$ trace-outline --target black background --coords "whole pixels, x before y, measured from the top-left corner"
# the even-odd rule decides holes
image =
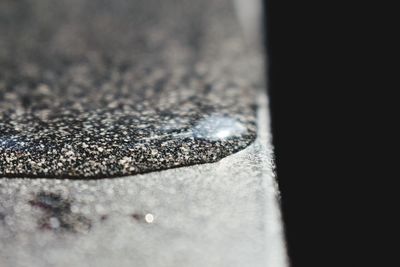
[[[372,241],[377,228],[370,227],[372,220],[384,213],[382,207],[377,205],[378,193],[384,184],[378,182],[384,168],[377,170],[376,159],[383,155],[372,151],[374,147],[379,146],[383,140],[371,136],[372,130],[378,128],[375,114],[377,110],[376,101],[366,101],[370,93],[365,84],[373,83],[373,76],[361,70],[374,64],[370,61],[373,50],[365,51],[370,39],[362,40],[360,35],[367,30],[369,38],[374,36],[368,21],[374,21],[370,12],[367,19],[360,18],[359,14],[364,14],[363,5],[351,6],[349,2],[265,0],[265,22],[266,36],[268,91],[270,102],[273,138],[277,169],[277,175],[282,197],[281,203],[291,266],[366,266],[360,262],[369,262],[368,266],[388,266],[382,263],[385,257],[380,258],[380,264],[373,265],[372,258],[377,252],[374,247],[385,244]],[[372,99],[380,96],[379,87],[374,87]],[[366,186],[372,182],[374,190],[369,192]],[[370,253],[365,247],[374,248]]]

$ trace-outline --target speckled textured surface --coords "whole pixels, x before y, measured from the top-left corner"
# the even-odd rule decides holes
[[[0,3],[0,177],[52,177],[89,178],[121,176],[175,167],[216,161],[248,146],[256,137],[255,97],[262,71],[252,48],[246,47],[231,1],[227,0],[191,1],[122,0],[106,1],[74,0],[7,0]]]
[[[2,267],[107,267],[111,266],[191,267],[283,267],[287,266],[279,211],[276,199],[277,193],[272,167],[272,160],[266,106],[264,102],[259,112],[258,137],[249,147],[214,163],[178,168],[121,178],[89,180],[0,178],[0,262]]]
[[[287,263],[274,175],[267,107],[265,95],[258,95],[256,88],[264,90],[258,51],[246,48],[229,1],[211,0],[194,1],[116,0],[0,0],[0,173],[0,267],[133,267],[206,267],[286,267]],[[108,177],[135,174],[124,177],[96,179],[60,179],[47,177]],[[137,173],[171,166],[184,166],[144,174]],[[252,0],[235,0],[246,8]],[[247,10],[240,20],[254,18]],[[206,163],[184,167],[191,163]],[[244,28],[255,28],[249,23]],[[129,8],[134,1],[135,9]]]

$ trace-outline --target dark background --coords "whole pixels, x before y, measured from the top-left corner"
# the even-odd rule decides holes
[[[383,214],[382,206],[376,205],[377,194],[383,183],[373,183],[375,190],[371,193],[366,190],[367,184],[380,178],[384,168],[375,172],[378,163],[373,161],[382,155],[371,152],[382,140],[371,136],[373,129],[377,129],[376,117],[372,116],[377,110],[374,102],[364,100],[371,93],[364,84],[372,83],[374,76],[360,70],[373,64],[370,60],[373,50],[364,50],[369,41],[360,42],[360,35],[367,30],[370,38],[374,36],[367,22],[374,21],[373,13],[365,13],[369,19],[360,18],[364,5],[352,6],[347,2],[264,0],[266,38],[268,90],[270,102],[273,138],[277,169],[277,175],[282,197],[281,203],[291,266],[363,266],[362,261],[372,264],[372,258],[378,251],[372,248],[377,244],[372,237],[377,228],[367,227],[374,218]],[[379,96],[379,87],[374,87],[374,98]],[[380,264],[374,266],[384,266],[381,257]],[[364,247],[372,249],[369,253]]]

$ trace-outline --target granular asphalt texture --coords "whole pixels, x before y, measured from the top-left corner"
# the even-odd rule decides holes
[[[7,0],[0,3],[0,177],[85,178],[97,178],[129,175],[176,167],[217,161],[248,146],[256,137],[256,90],[262,82],[256,53],[246,44],[231,1],[225,0],[190,1],[180,0],[169,1],[143,0],[128,1],[50,0]]]

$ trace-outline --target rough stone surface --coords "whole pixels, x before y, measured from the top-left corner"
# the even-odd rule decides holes
[[[95,178],[128,175],[175,167],[216,161],[248,146],[256,137],[256,89],[260,85],[261,70],[254,49],[246,47],[231,0],[188,1],[124,0],[102,1],[78,0],[7,0],[0,3],[0,177]]]
[[[258,61],[260,57],[256,50],[246,49],[229,0],[175,0],[167,1],[145,0],[0,0],[0,267],[130,267],[134,266],[169,267],[243,267],[287,267],[274,173],[265,95],[258,95],[256,88],[266,89],[260,79],[263,70]],[[251,0],[235,0],[248,8]],[[58,179],[67,177],[78,178],[102,177],[104,179]],[[249,20],[251,12],[246,11],[241,20]],[[255,28],[249,23],[244,28]]]
[[[0,266],[5,267],[106,267],[110,266],[129,267],[133,266],[170,267],[244,267],[287,267],[280,216],[277,203],[277,192],[273,170],[266,106],[264,102],[259,113],[259,136],[250,146],[215,163],[203,164],[120,178],[88,180],[50,179],[32,179],[12,178],[0,179]]]

